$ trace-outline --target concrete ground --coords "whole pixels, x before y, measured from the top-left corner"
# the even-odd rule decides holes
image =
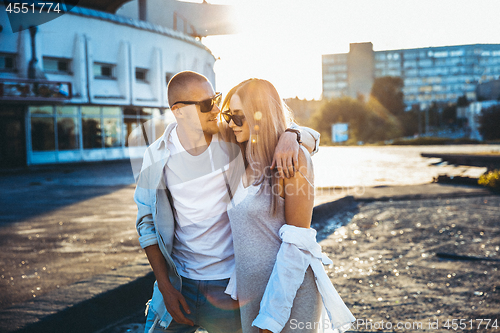
[[[144,304],[149,297],[154,279],[143,251],[139,246],[134,225],[136,210],[132,197],[134,189],[132,171],[127,161],[46,167],[35,170],[0,174],[0,213],[0,332],[139,332],[142,328]],[[329,246],[335,230],[342,225],[366,215],[361,207],[374,207],[378,211],[391,210],[395,202],[403,202],[414,211],[411,223],[425,225],[442,221],[433,221],[434,209],[448,200],[462,200],[456,205],[466,211],[477,206],[477,202],[491,210],[499,206],[495,200],[487,199],[492,195],[483,188],[432,184],[413,186],[385,187],[350,189],[323,189],[318,192],[313,224],[318,230],[323,246]],[[418,205],[424,201],[433,203],[432,208]],[[498,233],[498,228],[493,225],[491,229]],[[391,215],[387,215],[384,220],[391,220]],[[358,306],[347,299],[349,304]]]

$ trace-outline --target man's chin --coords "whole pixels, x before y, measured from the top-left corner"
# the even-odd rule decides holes
[[[219,128],[217,122],[213,122],[215,123],[211,124],[205,128],[204,133],[213,135],[219,133]]]

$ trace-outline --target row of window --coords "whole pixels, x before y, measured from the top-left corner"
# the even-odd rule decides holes
[[[55,74],[72,75],[72,70],[71,66],[72,64],[71,59],[47,57],[43,57],[43,69],[46,73]],[[95,79],[99,79],[116,80],[116,65],[114,64],[95,62],[93,65],[93,74]],[[17,68],[15,55],[13,54],[0,53],[0,71],[15,72]],[[148,83],[149,70],[145,68],[135,67],[135,78],[137,82]],[[166,73],[165,80],[167,85],[174,73]]]
[[[344,81],[339,81],[341,82],[324,82],[323,85],[323,90],[334,90],[347,88],[348,84]]]
[[[460,97],[464,94],[459,94],[453,93],[451,94],[437,94],[415,95],[409,95],[405,96],[405,103],[409,103],[417,101],[448,101],[457,100],[459,96]]]
[[[471,56],[492,57],[496,57],[500,56],[500,50],[471,49],[466,51],[462,49],[460,50],[432,50],[424,51],[426,50],[414,51],[402,51],[401,53],[393,52],[389,52],[381,51],[375,52],[375,60],[380,61],[404,59],[418,59],[433,58],[435,59],[446,58],[463,57],[464,55]]]
[[[334,73],[343,72],[347,72],[347,65],[330,65],[328,66],[323,66],[323,73]]]
[[[419,61],[413,60],[409,60],[405,61],[401,64],[400,62],[388,61],[379,61],[375,63],[375,68],[396,68],[401,66],[405,68],[429,67],[448,66],[459,66],[476,65],[489,66],[497,64],[500,64],[500,57],[482,58],[478,60],[477,58],[458,58],[454,58],[438,59],[433,60],[431,59],[424,59]]]
[[[80,106],[29,106],[31,137],[31,147],[34,152],[41,151],[95,149],[125,147],[129,146],[128,138],[135,129],[155,117],[160,117],[161,110],[156,108],[122,107]],[[148,133],[152,133],[151,142],[156,138],[155,130],[152,125],[147,129]]]
[[[405,93],[410,92],[415,93],[417,92],[422,93],[426,93],[434,91],[471,91],[475,89],[475,85],[471,84],[459,84],[455,85],[429,85],[413,87],[407,87],[404,89]]]
[[[322,59],[322,63],[326,65],[333,64],[345,64],[347,63],[348,55],[346,54],[334,54],[330,55],[323,55]]]
[[[405,86],[409,86],[425,84],[430,83],[430,84],[437,83],[456,83],[460,82],[471,83],[477,83],[477,79],[473,76],[463,75],[458,75],[454,76],[441,77],[437,76],[424,77],[408,78],[404,79]]]
[[[347,80],[348,74],[345,72],[337,72],[339,73],[331,74],[324,74],[323,77],[323,81],[325,82],[330,81]]]

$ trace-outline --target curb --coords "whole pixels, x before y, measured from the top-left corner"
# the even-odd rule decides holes
[[[364,196],[355,197],[355,201],[360,202],[365,202],[384,201],[382,202],[391,201],[399,201],[418,200],[422,200],[446,198],[455,198],[474,197],[494,195],[496,194],[492,192],[485,190],[479,190],[476,192],[467,192],[447,193],[431,194],[433,193],[421,194],[397,195],[390,196],[370,197],[362,197]]]

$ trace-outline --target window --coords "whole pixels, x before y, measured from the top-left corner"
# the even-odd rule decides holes
[[[448,57],[448,51],[440,51],[438,52],[434,52],[433,56],[436,58],[441,58]]]
[[[55,137],[54,114],[54,110],[52,106],[29,106],[29,111],[31,123],[31,143],[33,151],[48,151],[55,150]]]
[[[322,59],[322,63],[325,64],[330,64],[335,63],[335,57],[334,59],[333,55],[323,55]]]
[[[102,63],[94,63],[93,69],[94,77],[94,78],[99,79],[115,79],[115,65]]]
[[[431,64],[433,64],[431,59],[422,59],[424,60],[420,60],[418,64],[421,67],[428,67],[433,65]]]
[[[31,129],[32,151],[48,151],[55,150],[55,140],[54,121],[54,117],[31,117]]]
[[[417,66],[417,62],[413,60],[409,60],[404,62],[404,67],[407,68],[413,68]]]
[[[66,74],[70,73],[70,60],[68,59],[59,58],[43,57],[43,68],[45,72],[50,73],[57,73]]]
[[[102,148],[102,133],[101,116],[100,107],[88,106],[81,106],[82,122],[82,126],[83,148],[85,149]]]
[[[147,76],[148,70],[143,68],[136,68],[135,71],[135,75],[136,81],[146,83],[147,81]]]
[[[15,71],[15,56],[12,54],[4,54],[0,53],[0,71]]]
[[[57,116],[56,120],[57,128],[57,142],[58,150],[75,150],[79,148],[79,124],[77,116],[78,114],[78,108],[75,106],[56,106],[56,112]]]
[[[79,132],[78,119],[75,117],[58,117],[57,122],[58,150],[74,150],[79,148]]]
[[[464,55],[464,51],[462,50],[459,50],[455,51],[451,51],[450,55],[451,53],[451,56],[457,57],[455,56],[462,56]]]
[[[105,117],[103,120],[104,144],[106,148],[117,147],[121,147],[122,143],[121,138],[121,133],[120,118],[111,118]]]
[[[105,148],[120,147],[122,146],[122,133],[121,116],[122,110],[118,107],[102,107],[103,119],[103,126],[102,126],[104,137],[104,144]]]
[[[404,52],[404,59],[416,59],[418,56],[418,52],[410,52],[406,51],[408,52]]]
[[[153,135],[153,128],[151,120],[152,118],[152,114],[159,114],[159,109],[150,108],[128,107],[123,108],[124,123],[125,141],[125,146],[139,146],[146,145],[146,140],[143,135],[145,135],[150,145],[155,139],[155,135]]]

